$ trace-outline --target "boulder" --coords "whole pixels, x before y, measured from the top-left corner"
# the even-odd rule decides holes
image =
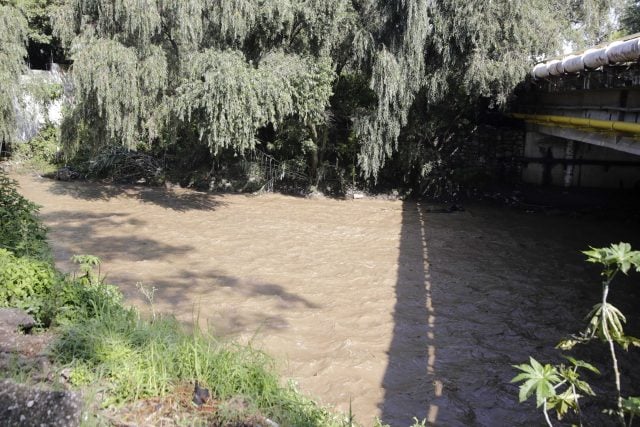
[[[4,425],[19,426],[64,427],[74,427],[80,425],[83,402],[79,394],[68,391],[52,391],[16,383],[10,380],[2,380],[0,384],[0,419]]]
[[[13,332],[21,330],[28,330],[34,327],[36,324],[35,319],[22,309],[14,308],[0,308],[0,328],[8,329]]]

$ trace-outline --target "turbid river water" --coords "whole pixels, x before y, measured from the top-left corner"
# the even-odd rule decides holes
[[[108,280],[119,285],[131,303],[142,306],[145,300],[136,288],[137,281],[156,288],[155,305],[189,322],[197,315],[219,334],[261,347],[278,358],[283,376],[297,381],[301,390],[322,402],[346,411],[350,404],[358,422],[369,426],[377,416],[394,426],[407,426],[414,415],[442,426],[527,426],[544,424],[533,404],[517,404],[517,387],[508,382],[516,374],[511,365],[525,362],[530,354],[541,360],[559,360],[554,345],[567,332],[578,331],[583,317],[598,298],[598,269],[586,264],[578,250],[622,240],[640,246],[639,228],[630,223],[529,213],[488,206],[469,206],[465,212],[436,213],[417,202],[366,200],[311,200],[281,196],[210,195],[186,191],[58,182],[30,176],[18,177],[24,195],[42,206],[41,216],[50,228],[50,238],[59,267],[70,270],[69,257],[84,252],[101,257]],[[637,330],[638,287],[630,280],[614,289],[614,302],[630,315],[630,328]],[[601,347],[587,355],[608,375]],[[628,393],[640,394],[638,378],[626,377],[623,386]],[[636,366],[640,361],[635,353],[621,355],[623,368]]]

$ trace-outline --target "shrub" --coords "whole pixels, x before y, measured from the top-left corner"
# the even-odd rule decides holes
[[[13,157],[20,161],[28,163],[33,167],[37,169],[48,169],[59,162],[60,155],[59,151],[60,143],[59,129],[53,125],[49,125],[40,130],[37,135],[27,142],[14,144],[14,148]]]
[[[46,259],[49,254],[46,238],[46,230],[36,217],[39,207],[22,196],[17,192],[17,183],[0,170],[0,248],[11,250],[17,256],[29,256]]]
[[[626,322],[625,316],[607,300],[614,278],[620,274],[626,275],[633,270],[640,273],[640,251],[633,250],[629,244],[623,242],[603,248],[591,248],[583,253],[588,256],[586,261],[602,265],[602,301],[595,305],[586,318],[588,324],[582,332],[572,335],[558,344],[557,348],[568,351],[577,345],[598,341],[608,344],[616,391],[616,408],[602,411],[616,417],[619,425],[631,427],[635,416],[640,416],[640,396],[623,397],[621,386],[621,374],[618,363],[616,344],[626,351],[631,346],[640,347],[640,339],[625,334],[623,326]],[[559,420],[571,412],[575,412],[582,426],[582,413],[579,401],[580,397],[595,395],[590,385],[579,376],[578,369],[600,373],[592,364],[564,355],[571,365],[560,365],[542,364],[530,356],[529,364],[514,365],[520,372],[511,382],[522,382],[519,388],[519,401],[523,402],[535,395],[537,408],[541,408],[548,426],[553,426],[548,412],[554,410]]]
[[[50,319],[47,313],[47,300],[58,278],[56,272],[49,262],[25,257],[18,257],[8,250],[0,249],[0,295],[0,306],[21,308],[33,315],[36,320],[42,323],[49,323]]]
[[[99,264],[98,258],[87,256],[76,256],[73,260],[80,264],[81,276],[64,276],[57,272],[51,262],[27,257],[18,257],[9,251],[0,248],[0,284],[0,306],[21,308],[27,311],[43,326],[69,324],[94,317],[98,311],[102,311],[107,307],[121,307],[122,295],[115,286],[107,285],[91,270],[86,269]],[[87,265],[87,260],[95,262]]]
[[[72,258],[75,263],[79,265],[80,274],[65,277],[54,285],[53,291],[49,297],[49,311],[55,324],[61,325],[79,322],[95,317],[97,313],[109,309],[122,309],[123,296],[116,286],[105,284],[103,278],[93,270],[100,265],[100,261],[97,257],[86,255],[79,255]]]

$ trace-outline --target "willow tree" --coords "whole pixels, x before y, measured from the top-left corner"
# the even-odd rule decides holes
[[[331,55],[345,17],[345,1],[245,0],[69,0],[55,12],[57,32],[71,52],[77,92],[77,103],[65,135],[67,144],[85,143],[86,137],[99,144],[122,144],[131,149],[143,141],[175,141],[193,134],[214,152],[229,147],[239,152],[255,147],[257,130],[267,125],[278,126],[286,119],[294,117],[306,126],[323,123],[335,75]]]
[[[624,8],[621,18],[622,30],[627,34],[632,34],[640,32],[640,1],[632,0],[626,0]]]
[[[19,78],[26,68],[24,61],[26,55],[27,23],[23,15],[8,2],[0,0],[0,127],[0,146],[2,142],[11,143],[15,135],[14,103],[17,97],[19,88]]]
[[[348,118],[352,138],[360,144],[358,159],[363,176],[376,178],[385,163],[398,149],[418,153],[427,140],[445,139],[440,113],[458,106],[466,112],[479,98],[502,106],[517,83],[523,79],[534,58],[553,52],[581,28],[580,37],[587,40],[611,0],[562,1],[558,0],[402,0],[394,1],[372,0],[66,0],[56,13],[57,33],[71,50],[78,93],[77,102],[65,139],[69,143],[123,144],[131,149],[143,140],[173,143],[196,138],[215,152],[230,148],[238,152],[255,147],[257,131],[267,126],[277,128],[292,120],[306,131],[294,133],[301,139],[310,138],[315,150],[326,142],[337,109]],[[374,102],[342,108],[330,103],[333,90],[345,90],[345,83],[366,81]]]
[[[356,61],[352,66],[368,73],[371,88],[378,97],[377,107],[371,112],[355,118],[355,129],[362,144],[359,160],[364,174],[375,178],[387,159],[398,149],[401,136],[409,124],[419,127],[423,138],[445,140],[447,129],[456,128],[460,117],[450,115],[452,104],[462,112],[481,98],[494,105],[504,105],[516,85],[523,80],[535,58],[557,52],[564,42],[572,40],[583,42],[601,37],[604,19],[614,1],[592,0],[568,2],[553,0],[514,1],[510,0],[405,0],[394,2],[361,0],[358,8],[364,24],[357,28],[353,38]],[[442,121],[438,114],[447,111],[449,123],[444,126],[436,126]],[[409,123],[411,109],[416,107],[414,122]]]

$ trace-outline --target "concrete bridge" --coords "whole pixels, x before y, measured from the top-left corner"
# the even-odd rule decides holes
[[[523,159],[522,178],[524,182],[574,187],[640,188],[640,33],[620,40],[550,60],[535,66],[524,90],[520,93],[511,115],[526,122],[525,143]]]

